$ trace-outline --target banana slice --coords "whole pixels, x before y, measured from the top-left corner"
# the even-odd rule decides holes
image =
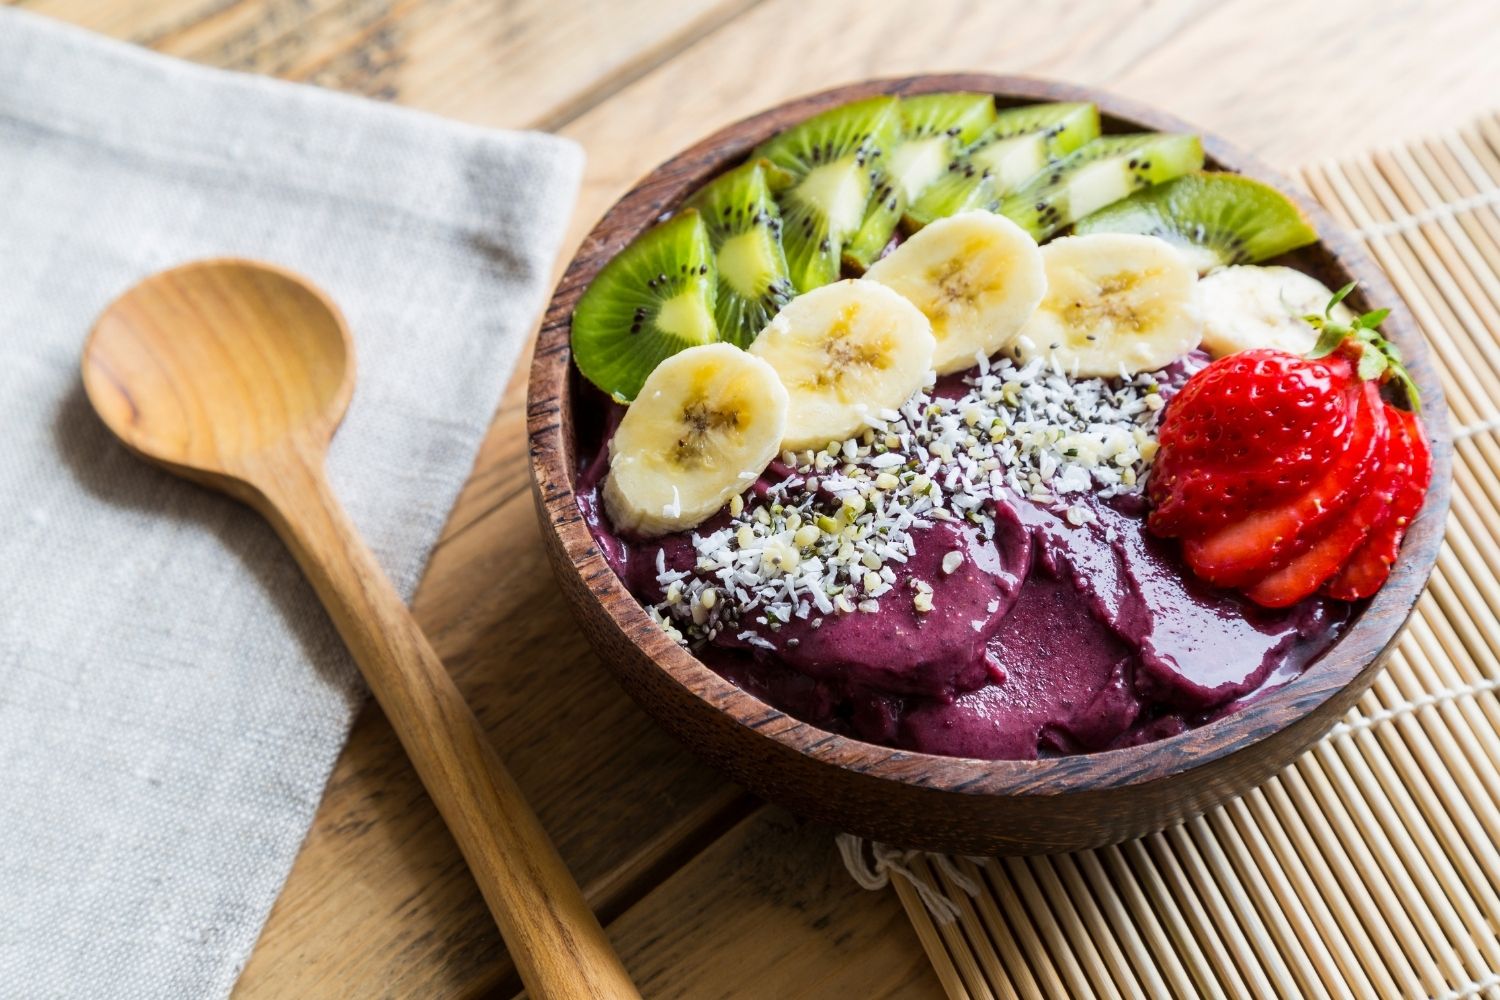
[[[1197,287],[1197,300],[1203,319],[1203,346],[1216,357],[1257,348],[1272,348],[1303,355],[1314,347],[1318,335],[1302,316],[1323,313],[1333,293],[1314,277],[1289,267],[1242,265],[1222,268],[1201,279]],[[1347,324],[1355,316],[1342,302],[1333,311],[1333,318]]]
[[[1159,369],[1200,344],[1202,327],[1193,294],[1198,275],[1190,262],[1172,244],[1153,236],[1108,233],[1057,239],[1040,248],[1048,286],[1039,308],[1016,338],[1011,352],[1017,360],[1045,357],[1067,374],[1082,377],[1112,376]]]
[[[1006,346],[1034,312],[1047,287],[1040,250],[1035,240],[1015,222],[987,211],[971,211],[930,223],[869,269],[864,277],[890,287],[917,306],[929,319],[937,345],[932,365],[940,375],[972,368],[979,352],[989,357]]]
[[[716,343],[688,348],[664,360],[652,372],[623,417],[610,443],[610,469],[601,494],[614,527],[646,536],[656,536],[696,526],[722,508],[731,497],[749,487],[779,451],[786,424],[787,393],[771,366],[729,343]]]
[[[818,288],[794,298],[756,338],[749,350],[774,368],[789,396],[783,449],[819,448],[856,435],[865,425],[865,418],[883,408],[897,408],[926,383],[932,368],[935,342],[929,321],[916,306],[886,286],[869,280],[849,279]]]

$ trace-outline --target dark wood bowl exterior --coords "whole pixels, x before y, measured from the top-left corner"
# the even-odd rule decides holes
[[[1093,100],[1101,110],[1105,131],[1163,130],[1203,132],[1169,116],[1093,90],[1024,78],[963,74],[868,81],[801,98],[728,127],[660,166],[615,205],[587,237],[554,294],[541,329],[529,381],[528,422],[534,493],[555,573],[587,636],[630,694],[668,731],[755,793],[827,824],[888,843],[971,855],[1051,853],[1102,846],[1150,833],[1204,812],[1264,782],[1319,739],[1372,683],[1434,566],[1448,509],[1452,454],[1445,399],[1423,341],[1388,281],[1361,246],[1316,206],[1262,164],[1213,136],[1203,135],[1210,164],[1270,182],[1296,198],[1322,235],[1322,243],[1298,253],[1296,263],[1333,287],[1359,280],[1354,305],[1376,303],[1394,308],[1383,328],[1399,345],[1422,392],[1435,463],[1432,487],[1390,579],[1331,650],[1296,680],[1235,714],[1178,736],[1129,749],[1034,761],[988,761],[935,756],[881,747],[823,731],[777,710],[729,683],[663,634],[604,561],[576,505],[573,389],[568,340],[572,306],[599,268],[642,230],[770,135],[823,109],[866,96],[960,90],[995,93],[1003,105],[1056,100]]]

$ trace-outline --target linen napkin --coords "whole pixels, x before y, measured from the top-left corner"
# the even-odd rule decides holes
[[[480,130],[334,93],[190,66],[12,10],[0,9],[0,900],[0,998],[203,998],[228,994],[298,851],[364,689],[310,588],[267,526],[231,501],[168,476],[125,453],[93,415],[79,387],[79,348],[101,308],[148,273],[198,257],[230,255],[266,259],[308,276],[343,307],[355,337],[359,376],[353,402],[330,454],[330,479],[400,592],[409,599],[539,310],[577,187],[582,158],[575,145],[549,136]]]

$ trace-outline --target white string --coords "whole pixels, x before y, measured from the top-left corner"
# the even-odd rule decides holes
[[[944,874],[951,882],[972,898],[977,898],[981,892],[981,886],[971,878],[957,868],[955,861],[949,856],[941,854],[933,854],[928,857]]]
[[[1375,223],[1355,230],[1356,234],[1365,239],[1389,237],[1416,229],[1423,225],[1446,218],[1452,218],[1461,213],[1500,203],[1500,188],[1491,188],[1477,194],[1408,214],[1389,221]]]
[[[1500,689],[1500,679],[1488,679],[1475,683],[1424,694],[1410,700],[1357,719],[1335,725],[1323,739],[1328,739],[1370,728],[1378,724],[1425,707],[1450,702],[1460,698]]]
[[[1483,433],[1500,430],[1500,416],[1472,424],[1460,426],[1453,431],[1453,438],[1458,441]]]
[[[863,889],[877,891],[888,885],[888,878],[873,870],[866,863],[864,857],[864,843],[862,839],[852,834],[839,834],[836,838],[836,844],[849,874]]]
[[[1500,985],[1500,973],[1490,972],[1484,976],[1433,998],[1433,1000],[1462,1000],[1479,995],[1490,988]]]
[[[875,842],[868,842],[868,852],[873,862],[866,862],[866,841],[851,834],[840,834],[835,840],[847,871],[857,884],[871,892],[887,887],[892,877],[904,878],[913,887],[924,906],[936,921],[943,924],[953,923],[959,916],[958,907],[940,889],[908,868],[911,859],[922,852],[911,850],[905,851]],[[981,891],[979,886],[952,866],[951,860],[940,855],[928,855],[929,860],[939,866],[964,892],[976,897]]]

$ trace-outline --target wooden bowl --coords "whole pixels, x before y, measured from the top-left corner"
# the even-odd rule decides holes
[[[575,399],[581,386],[570,365],[569,330],[573,305],[601,266],[645,228],[771,135],[826,108],[866,96],[960,90],[995,93],[1002,104],[1063,100],[1096,102],[1107,132],[1154,130],[1202,132],[1170,116],[1089,89],[1022,78],[981,75],[937,75],[864,82],[801,98],[730,126],[657,168],[614,206],[585,240],[556,291],[544,320],[530,376],[528,421],[534,492],[556,574],[587,636],[630,694],[667,729],[751,791],[819,821],[887,843],[973,855],[1050,853],[1101,846],[1150,833],[1215,807],[1268,779],[1314,743],[1367,690],[1416,601],[1436,560],[1449,502],[1452,453],[1444,395],[1423,342],[1388,281],[1355,239],[1258,161],[1213,136],[1202,135],[1211,165],[1268,181],[1298,198],[1323,240],[1297,254],[1295,263],[1335,288],[1358,279],[1356,306],[1393,308],[1383,328],[1400,347],[1421,390],[1434,450],[1433,485],[1390,579],[1328,653],[1297,679],[1236,714],[1174,737],[1127,749],[1033,761],[989,761],[928,755],[868,744],[805,724],[735,687],[666,636],[604,562],[577,507],[575,433],[597,436],[597,429],[575,422]]]

